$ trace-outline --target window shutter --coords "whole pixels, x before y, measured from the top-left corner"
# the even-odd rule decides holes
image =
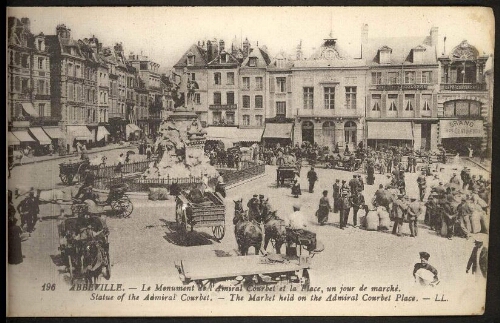
[[[287,78],[287,92],[290,93],[292,92],[292,77],[290,74]]]
[[[271,76],[270,76],[269,80],[270,88],[270,92],[273,93],[275,92],[275,78]]]

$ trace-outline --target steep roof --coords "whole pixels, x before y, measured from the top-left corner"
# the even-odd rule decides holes
[[[438,64],[436,50],[435,46],[431,46],[430,36],[425,37],[395,37],[373,38],[367,40],[366,44],[362,46],[362,56],[370,66],[391,65],[402,65],[400,64],[412,65]],[[379,64],[379,50],[387,48],[391,49],[390,64]],[[423,57],[421,62],[417,63],[413,63],[412,58],[412,49],[423,50]]]
[[[230,53],[225,51],[226,50],[221,50],[216,56],[213,60],[208,63],[208,66],[217,66],[226,67],[235,66],[235,67],[240,65],[240,61]],[[221,57],[224,55],[227,55],[227,60],[223,61]]]
[[[274,71],[286,70],[290,70],[294,65],[294,61],[292,60],[290,56],[286,55],[283,51],[281,51],[273,58],[268,66],[268,69]],[[284,60],[284,62],[283,67],[278,67],[277,61],[279,60]]]
[[[266,68],[271,62],[271,61],[268,54],[260,48],[251,48],[248,57],[243,60],[242,65],[244,67]],[[250,66],[249,64],[250,58],[256,58],[256,65],[254,66]]]
[[[183,55],[179,61],[174,65],[174,68],[182,68],[188,66],[187,63],[188,56],[193,55],[194,55],[195,59],[194,60],[194,64],[189,66],[201,67],[205,67],[207,64],[207,55],[205,50],[199,46],[195,44],[193,44]]]

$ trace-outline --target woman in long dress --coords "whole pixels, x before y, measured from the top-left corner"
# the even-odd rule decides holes
[[[320,225],[324,225],[328,220],[328,216],[332,209],[330,205],[330,202],[327,196],[329,191],[325,190],[323,192],[323,197],[320,199],[319,206],[317,213],[318,222]]]
[[[13,218],[9,218],[8,223],[8,264],[19,264],[23,262],[23,259],[21,243],[21,236],[22,232],[21,228],[17,224],[17,219]]]
[[[295,198],[298,198],[298,195],[301,195],[300,181],[300,177],[298,173],[299,172],[295,172],[295,176],[293,182],[291,190],[292,196],[293,194]]]

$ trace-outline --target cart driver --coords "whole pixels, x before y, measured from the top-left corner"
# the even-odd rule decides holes
[[[91,195],[92,189],[93,184],[94,186],[94,181],[95,179],[94,174],[89,170],[91,169],[85,169],[83,176],[84,178],[83,184],[80,187],[76,195],[75,194],[75,199],[79,199],[80,197],[84,200],[85,199]]]

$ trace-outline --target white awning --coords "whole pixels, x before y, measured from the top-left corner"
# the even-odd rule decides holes
[[[293,124],[291,123],[267,123],[262,138],[272,138],[287,139],[291,139]]]
[[[234,127],[217,127],[214,126],[206,128],[207,132],[206,140],[220,141],[224,143],[225,149],[233,147],[234,143],[240,141],[238,135],[238,128]]]
[[[367,139],[383,139],[406,140],[413,140],[413,135],[412,126],[411,122],[367,122],[368,132]]]
[[[57,139],[64,138],[64,135],[62,131],[57,127],[42,127],[42,128],[49,137],[53,139]]]
[[[26,103],[20,103],[20,104],[25,112],[31,116],[38,117],[39,115],[37,111],[35,109],[32,103],[28,102],[24,102]]]
[[[92,140],[93,138],[92,134],[86,126],[80,125],[70,125],[72,126],[67,126],[67,131],[74,139],[79,140]]]
[[[8,132],[8,144],[9,146],[16,145],[20,145],[20,140],[16,137],[15,136],[12,132]]]
[[[109,131],[103,126],[98,126],[97,130],[97,134],[96,137],[97,141],[99,141],[103,139],[108,135],[110,135]]]
[[[142,131],[137,125],[133,124],[127,124],[126,129],[126,134],[127,138],[131,133],[133,133],[137,131]]]
[[[42,128],[38,127],[34,128],[29,128],[29,129],[31,133],[38,141],[41,145],[47,145],[51,144],[51,140],[43,130]]]
[[[243,142],[260,142],[262,137],[263,131],[263,129],[238,129],[238,141]]]
[[[19,139],[20,142],[35,142],[35,140],[31,137],[27,131],[14,131],[12,132],[17,139]]]

